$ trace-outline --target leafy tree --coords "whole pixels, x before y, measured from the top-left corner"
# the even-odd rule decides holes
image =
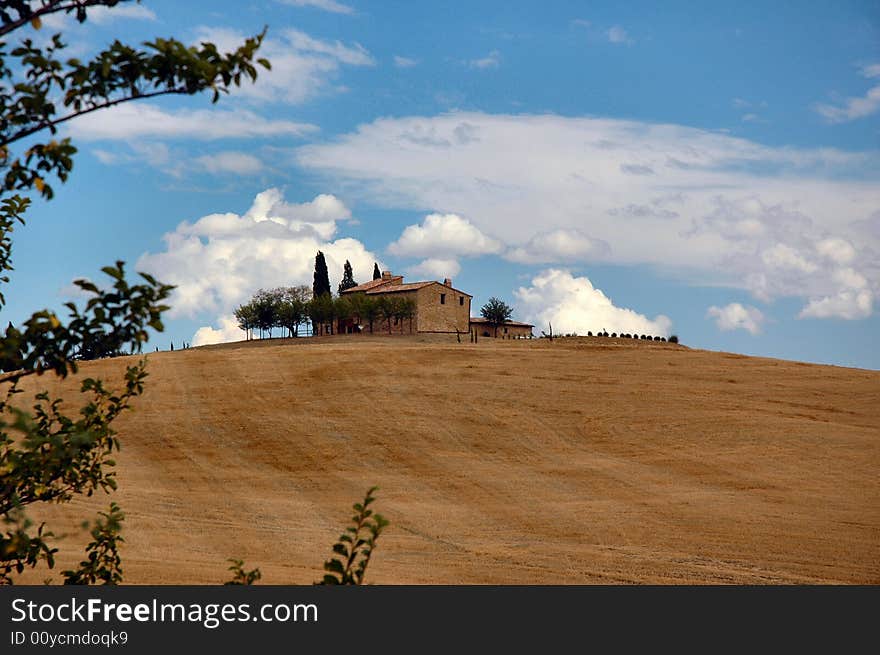
[[[333,300],[333,310],[334,318],[340,320],[351,319],[354,315],[352,300],[347,296],[341,296]]]
[[[279,297],[277,311],[278,326],[288,330],[289,336],[297,337],[299,327],[307,318],[306,306],[312,292],[305,285],[296,287],[288,287],[279,289]]]
[[[91,530],[92,540],[86,548],[87,559],[81,562],[79,569],[63,571],[65,585],[92,585],[100,582],[105,585],[115,585],[122,582],[121,558],[118,551],[120,544],[124,543],[124,538],[119,535],[124,515],[116,503],[112,501],[108,513],[100,512],[94,526]]]
[[[358,585],[362,584],[370,560],[382,532],[389,523],[381,514],[375,513],[369,507],[375,500],[374,494],[379,487],[373,487],[368,490],[362,503],[354,503],[353,508],[355,514],[351,519],[351,525],[347,527],[332,548],[334,556],[323,565],[326,572],[319,585]]]
[[[394,318],[401,322],[401,327],[403,321],[409,319],[410,323],[410,333],[412,333],[412,319],[414,318],[416,310],[416,303],[414,299],[406,297],[401,297],[396,299],[394,306]]]
[[[392,320],[397,315],[400,306],[399,302],[399,298],[393,295],[380,295],[378,302],[378,309],[379,313],[386,321],[389,335],[392,335]]]
[[[333,299],[328,293],[314,297],[308,302],[307,313],[313,325],[313,333],[317,333],[323,336],[325,327],[333,318]]]
[[[323,295],[331,296],[331,289],[329,279],[329,275],[324,255],[321,251],[318,251],[315,260],[315,268],[313,278],[313,297],[317,298]]]
[[[481,307],[481,316],[487,320],[490,324],[494,326],[495,337],[497,337],[498,331],[498,327],[509,321],[513,313],[513,309],[503,301],[495,297],[491,297],[486,304]]]
[[[372,279],[374,280],[381,279],[381,273],[379,269],[378,264],[374,262],[373,278]]]
[[[233,312],[238,324],[238,327],[246,332],[246,340],[250,340],[254,337],[252,331],[257,326],[256,311],[252,300],[246,304],[241,305]]]
[[[264,332],[268,332],[271,339],[273,328],[278,325],[278,311],[281,300],[278,290],[265,290],[261,289],[254,295],[253,302],[256,327],[261,331],[261,339]]]
[[[32,143],[20,157],[12,156],[7,146],[43,131],[55,134],[58,126],[79,116],[133,100],[164,95],[191,95],[210,90],[214,102],[243,80],[256,80],[256,64],[269,69],[269,61],[255,58],[266,30],[249,39],[233,53],[221,54],[211,42],[190,47],[174,39],[158,39],[143,44],[143,50],[117,41],[85,63],[74,58],[62,62],[61,55],[66,46],[59,34],[52,35],[49,45],[41,47],[28,37],[7,53],[6,43],[0,43],[0,166],[6,171],[0,188],[4,191],[36,189],[47,199],[53,196],[52,186],[46,182],[46,175],[54,175],[64,182],[71,171],[76,150],[68,138]],[[0,38],[25,25],[41,26],[41,17],[58,12],[73,13],[80,22],[86,21],[88,9],[95,6],[112,7],[128,0],[43,0],[39,2],[21,0],[3,3],[0,13]]]
[[[375,320],[381,315],[381,301],[374,296],[370,296],[363,294],[359,309],[360,317],[368,322],[370,333],[373,334],[374,324]]]
[[[347,259],[344,265],[344,272],[343,277],[338,287],[338,293],[341,293],[346,290],[354,287],[359,284],[354,280],[352,268],[350,263]]]
[[[116,489],[113,454],[120,446],[112,423],[144,389],[145,361],[127,368],[121,391],[108,389],[101,380],[89,378],[80,384],[88,403],[70,416],[62,412],[62,399],[38,392],[30,412],[11,404],[24,377],[49,373],[61,378],[77,371],[77,360],[140,351],[148,337],[147,328],[162,332],[161,316],[172,288],[142,273],[143,283],[131,284],[126,280],[122,261],[102,269],[113,281],[107,291],[84,279],[75,282],[90,297],[82,310],[72,303],[65,304],[69,314],[66,324],[48,309],[35,313],[18,328],[10,324],[0,338],[0,379],[4,384],[0,410],[0,583],[11,583],[16,575],[45,561],[51,569],[57,549],[51,545],[52,534],[43,524],[35,528],[26,511],[34,503],[68,503],[77,496]],[[54,139],[58,126],[81,115],[133,100],[169,94],[190,95],[210,90],[214,101],[244,80],[256,80],[256,64],[268,68],[268,61],[254,58],[264,34],[249,39],[233,53],[221,54],[211,42],[193,48],[173,39],[157,39],[140,49],[116,41],[89,61],[61,58],[65,45],[58,33],[43,47],[26,37],[10,49],[0,41],[0,284],[10,282],[13,227],[23,224],[29,199],[10,193],[33,190],[50,200],[54,194],[47,177],[65,181],[72,170],[76,149],[68,138]],[[113,504],[95,524],[85,560],[78,569],[65,572],[65,581],[77,583],[118,582],[121,577],[117,548],[122,514]],[[113,7],[123,0],[11,0],[0,4],[0,39],[27,25],[39,29],[42,17],[57,12],[72,14],[82,23],[93,6]],[[22,153],[12,151],[24,142]]]

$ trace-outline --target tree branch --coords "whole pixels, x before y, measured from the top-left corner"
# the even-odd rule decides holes
[[[128,96],[105,102],[86,109],[75,112],[56,120],[48,121],[39,124],[33,127],[23,129],[0,142],[0,146],[4,146],[43,130],[54,127],[74,118],[90,113],[97,110],[111,107],[128,101],[144,99],[169,94],[190,94],[184,87],[162,90],[148,93]]]
[[[0,29],[0,36],[3,36],[21,27],[30,22],[35,18],[39,18],[43,16],[61,11],[68,11],[82,7],[100,6],[107,4],[102,0],[73,0],[67,4],[62,4],[63,0],[56,0],[36,10],[28,16],[23,16],[16,20],[5,24]]]

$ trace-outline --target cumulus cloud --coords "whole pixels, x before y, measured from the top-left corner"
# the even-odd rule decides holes
[[[834,271],[832,278],[834,286],[839,290],[824,297],[812,298],[799,314],[798,318],[840,318],[848,320],[854,320],[866,318],[872,314],[874,293],[869,287],[869,282],[866,277],[856,270],[850,267],[843,267]],[[840,250],[833,250],[835,257],[842,257],[846,260],[849,256],[846,248],[842,245]]]
[[[437,213],[467,216],[473,228],[500,241],[514,259],[560,265],[577,260],[569,251],[547,247],[543,235],[576,231],[608,246],[604,259],[614,264],[654,266],[692,282],[742,288],[763,300],[789,296],[812,303],[848,290],[837,271],[848,267],[864,277],[872,294],[880,293],[880,269],[874,265],[880,242],[875,216],[880,216],[879,153],[769,146],[712,131],[673,125],[598,118],[574,118],[549,115],[500,115],[455,111],[434,117],[381,118],[329,143],[308,145],[297,149],[296,160],[304,168],[333,176],[379,205],[401,209],[434,208]],[[828,302],[829,311],[842,304]],[[417,256],[436,256],[427,250]],[[459,256],[451,250],[442,256]]]
[[[497,50],[492,50],[488,55],[482,58],[474,59],[469,61],[469,66],[472,68],[484,70],[486,69],[499,68],[501,60],[500,52]]]
[[[239,341],[244,339],[244,333],[239,327],[234,315],[230,315],[218,317],[217,322],[217,327],[205,326],[200,327],[195,333],[192,339],[192,346],[199,346]]]
[[[567,271],[556,269],[547,269],[533,278],[529,287],[521,287],[514,292],[518,303],[516,311],[540,329],[552,323],[554,332],[585,334],[589,331],[601,331],[646,334],[662,336],[668,335],[671,327],[671,320],[663,315],[656,316],[653,320],[630,309],[618,307],[599,289],[595,288],[587,277],[576,277]]]
[[[95,113],[85,115],[72,122],[69,129],[76,138],[82,140],[133,140],[152,137],[169,138],[191,138],[203,140],[213,140],[231,138],[260,138],[284,136],[298,137],[317,131],[317,127],[310,124],[284,120],[269,120],[245,109],[223,110],[165,110],[151,103],[126,103]]]
[[[558,229],[548,232],[540,233],[531,238],[526,244],[511,249],[503,256],[508,260],[520,263],[531,264],[566,262],[580,262],[593,261],[607,257],[611,250],[606,242],[596,239],[592,239],[575,229]]]
[[[731,303],[723,307],[711,306],[707,312],[707,317],[714,318],[718,328],[723,331],[730,331],[738,329],[746,330],[754,336],[760,333],[762,324],[765,319],[761,311],[752,306],[745,306],[739,303]]]
[[[830,296],[811,300],[798,315],[799,318],[840,318],[850,320],[866,318],[872,314],[873,306],[873,295],[868,289],[856,290],[847,289]]]
[[[161,252],[144,254],[138,262],[137,269],[153,273],[163,281],[177,286],[171,300],[170,316],[211,319],[217,327],[203,330],[199,338],[203,344],[206,339],[235,334],[224,320],[239,303],[246,301],[258,288],[304,284],[311,285],[315,254],[320,249],[325,255],[331,279],[341,279],[345,260],[350,260],[357,280],[369,279],[376,256],[355,239],[336,236],[337,222],[350,218],[350,210],[334,195],[323,194],[306,203],[288,203],[278,189],[269,189],[256,195],[251,207],[243,214],[230,213],[210,214],[193,222],[183,221],[174,231],[164,235],[165,249]]]
[[[282,4],[298,7],[306,7],[313,8],[339,14],[354,14],[354,9],[350,6],[346,5],[335,0],[277,0]]]
[[[461,268],[459,262],[455,259],[428,258],[418,264],[408,268],[407,273],[412,276],[421,276],[430,279],[441,280],[454,277],[460,272]]]
[[[253,101],[278,101],[294,104],[301,104],[317,96],[333,90],[332,82],[337,78],[343,66],[362,67],[375,65],[375,60],[365,48],[357,43],[346,44],[338,40],[329,41],[316,38],[300,30],[289,28],[277,31],[265,39],[260,50],[261,54],[271,61],[272,69],[268,71],[260,69],[257,81],[253,84],[244,84],[234,92],[235,98]],[[239,46],[247,36],[244,32],[228,28],[210,27],[201,27],[196,30],[197,40],[214,42],[222,51],[229,51]]]
[[[421,224],[411,225],[405,228],[398,240],[389,245],[388,250],[393,255],[416,257],[432,257],[476,256],[499,253],[503,247],[500,242],[487,236],[466,219],[454,214],[429,214]]]

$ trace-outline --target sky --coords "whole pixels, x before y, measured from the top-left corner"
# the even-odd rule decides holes
[[[447,4],[356,0],[144,1],[94,13],[84,26],[56,14],[33,38],[62,31],[71,56],[86,57],[114,39],[138,43],[162,36],[229,49],[268,26],[262,51],[274,68],[212,105],[208,97],[173,97],[134,102],[72,121],[61,131],[79,148],[73,173],[51,202],[36,201],[15,237],[6,319],[19,323],[36,310],[83,299],[71,282],[80,277],[102,283],[101,267],[118,260],[176,286],[164,332],[152,341],[158,348],[242,339],[231,312],[260,288],[311,283],[315,252],[324,251],[334,287],[349,259],[357,282],[370,280],[374,263],[411,281],[451,277],[455,287],[473,295],[473,313],[493,295],[512,305],[515,318],[558,333],[625,332],[673,335],[691,347],[880,370],[880,6],[875,2],[493,2]]]

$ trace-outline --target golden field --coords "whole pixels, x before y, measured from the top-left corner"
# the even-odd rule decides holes
[[[660,583],[880,583],[880,373],[688,349],[670,344],[594,338],[466,343],[439,337],[339,337],[312,339],[279,339],[149,354],[147,391],[117,423],[123,446],[118,462],[120,489],[113,497],[126,513],[123,560],[125,583],[214,584],[228,579],[227,558],[237,557],[262,570],[264,584],[309,584],[322,576],[322,564],[350,515],[349,507],[372,485],[380,486],[376,508],[392,522],[381,538],[366,579],[372,583]],[[58,571],[82,558],[79,522],[110,501],[103,496],[40,512],[55,532],[64,532]],[[129,357],[82,364],[80,376],[101,376],[117,385]],[[74,400],[77,380],[57,384],[45,376],[28,382]],[[33,583],[58,574],[42,567],[25,578]]]

